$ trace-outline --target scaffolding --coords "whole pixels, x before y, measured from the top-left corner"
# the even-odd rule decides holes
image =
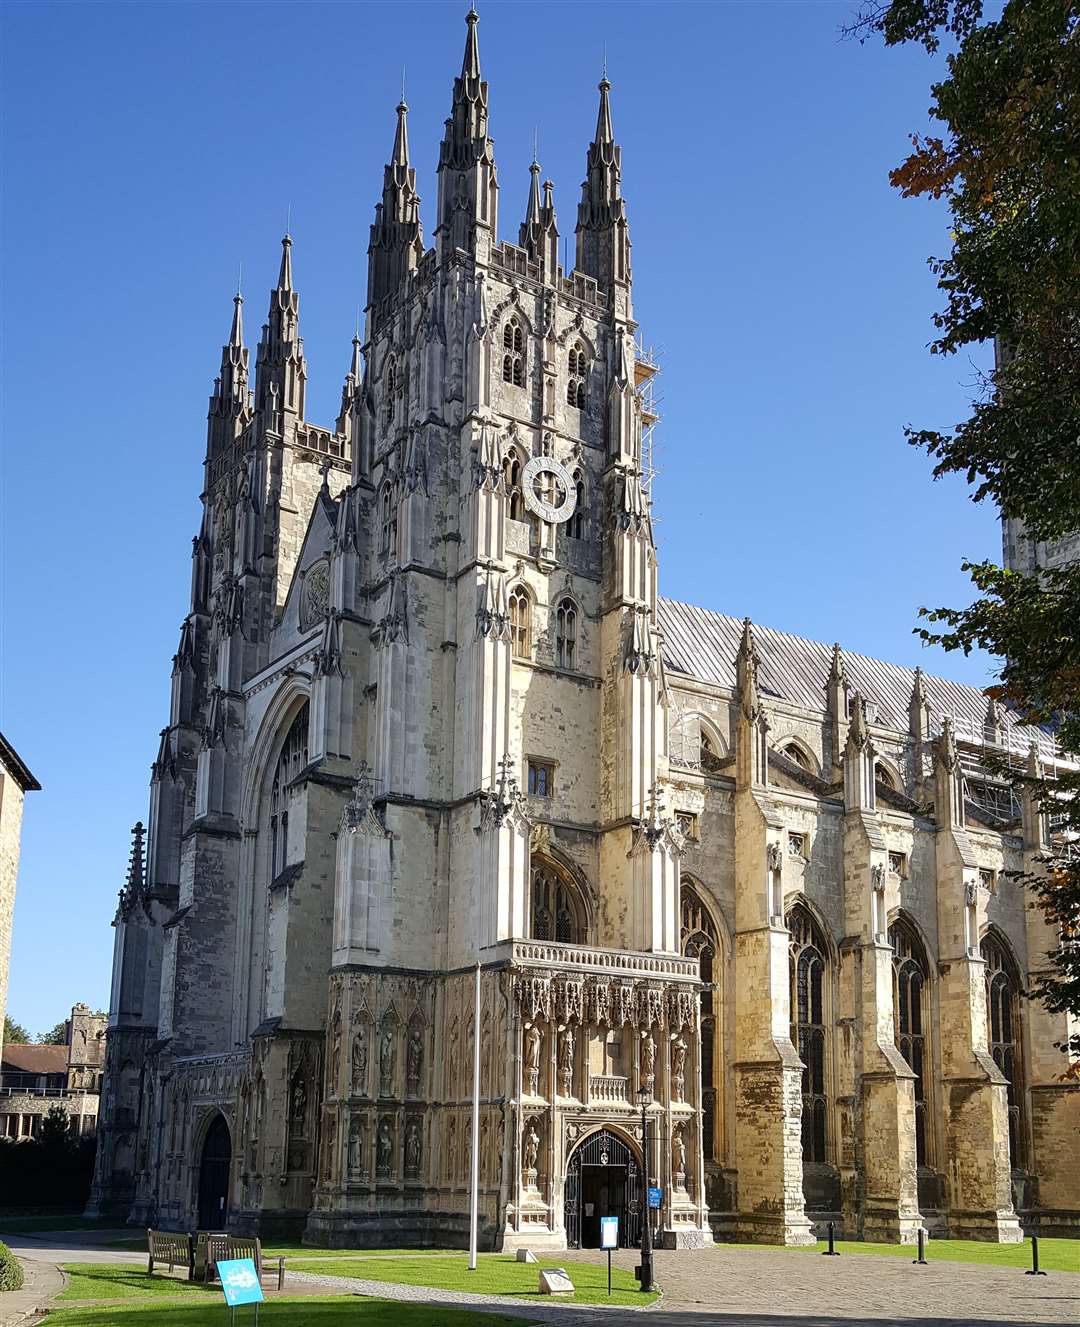
[[[658,472],[655,462],[655,429],[661,418],[659,411],[661,399],[656,392],[656,380],[660,370],[659,360],[663,352],[651,346],[646,347],[639,338],[635,343],[635,389],[641,408],[641,467],[642,487],[650,509],[652,505],[652,483]]]

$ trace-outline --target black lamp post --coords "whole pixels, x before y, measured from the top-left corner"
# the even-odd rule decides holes
[[[645,1195],[641,1241],[640,1290],[649,1293],[653,1288],[653,1261],[651,1219],[649,1200],[650,1174],[649,1139],[647,1124],[646,1108],[650,1101],[652,1094],[650,1088],[644,1085],[637,1089],[642,1111],[642,1139]]]

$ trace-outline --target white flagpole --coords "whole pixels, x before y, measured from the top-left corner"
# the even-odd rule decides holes
[[[472,1134],[470,1190],[470,1248],[469,1271],[477,1269],[479,1146],[480,1081],[481,1067],[481,966],[478,958],[475,973],[474,1039]]]

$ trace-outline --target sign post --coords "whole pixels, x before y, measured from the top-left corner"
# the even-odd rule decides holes
[[[611,1264],[612,1250],[618,1247],[618,1216],[606,1216],[600,1218],[601,1248],[607,1251],[608,1295],[611,1295],[612,1287]]]
[[[226,1303],[230,1309],[230,1317],[235,1318],[235,1306],[250,1303],[255,1303],[255,1323],[259,1318],[259,1304],[264,1298],[262,1289],[253,1259],[232,1259],[218,1261],[216,1265]]]

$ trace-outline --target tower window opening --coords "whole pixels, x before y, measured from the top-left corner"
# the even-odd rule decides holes
[[[509,600],[510,632],[512,653],[515,657],[526,659],[531,656],[531,607],[528,593],[523,587],[519,586],[510,593]]]
[[[387,368],[385,383],[385,399],[384,408],[385,422],[387,426],[392,425],[395,415],[397,389],[397,380],[396,367],[392,359]]]
[[[520,456],[515,449],[506,457],[503,464],[503,482],[507,500],[507,514],[510,519],[523,522],[526,516],[522,485],[522,468]]]
[[[397,525],[398,507],[395,486],[388,481],[384,486],[381,507],[381,550],[384,556],[391,557],[396,550],[397,538]]]
[[[573,480],[576,500],[573,512],[568,523],[568,534],[570,538],[583,539],[587,537],[587,494],[585,480],[582,470],[578,469],[573,472]]]
[[[558,604],[556,623],[556,659],[558,667],[572,670],[575,666],[577,639],[577,607],[572,599],[566,598]]]
[[[567,404],[582,410],[586,402],[586,384],[588,364],[584,347],[579,341],[570,351],[568,357]]]
[[[583,908],[576,889],[553,868],[534,860],[532,875],[532,904],[531,915],[533,939],[573,944],[586,943],[586,931]]]
[[[503,380],[519,387],[524,386],[524,333],[519,319],[515,316],[508,320],[504,327],[503,338]]]

